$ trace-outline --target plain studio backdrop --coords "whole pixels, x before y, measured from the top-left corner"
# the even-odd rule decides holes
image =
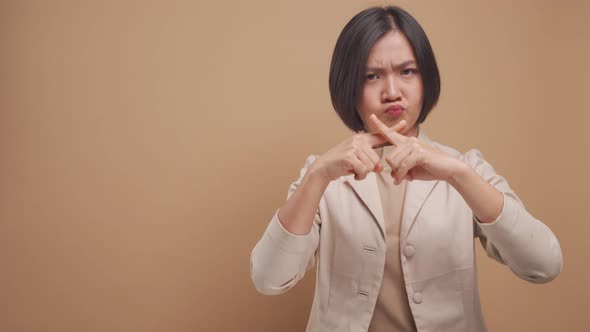
[[[463,151],[476,146],[501,174],[506,176],[531,213],[546,223],[560,239],[564,257],[563,274],[547,285],[524,283],[503,266],[486,257],[477,242],[479,277],[484,312],[491,331],[582,331],[590,316],[589,297],[590,208],[588,100],[590,5],[583,1],[322,1],[24,1],[0,1],[0,150],[0,331],[304,331],[310,311],[315,270],[289,292],[273,298],[256,293],[249,276],[249,255],[309,154],[321,153],[351,135],[332,110],[327,83],[331,54],[340,30],[353,15],[371,5],[397,4],[407,9],[423,25],[435,50],[442,77],[442,98],[424,126],[430,137]]]

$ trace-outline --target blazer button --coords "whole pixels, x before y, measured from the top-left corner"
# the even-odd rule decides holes
[[[419,292],[415,292],[413,296],[413,301],[417,304],[418,304],[422,303],[423,299],[423,297],[421,293]]]
[[[412,257],[415,253],[415,248],[413,246],[409,245],[404,248],[404,255],[409,258],[410,257]]]

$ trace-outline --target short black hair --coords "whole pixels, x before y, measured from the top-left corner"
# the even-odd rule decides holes
[[[408,40],[414,52],[418,69],[421,73],[423,88],[423,106],[416,124],[422,123],[437,102],[440,94],[440,77],[434,53],[425,32],[417,21],[407,11],[395,6],[371,7],[355,15],[347,24],[342,31],[337,41],[332,58],[329,76],[329,86],[333,107],[347,127],[356,132],[367,131],[357,111],[362,97],[362,90],[364,85],[366,68],[369,52],[376,41],[387,32],[394,30],[400,31]]]

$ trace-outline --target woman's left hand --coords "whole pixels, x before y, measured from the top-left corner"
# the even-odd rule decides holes
[[[394,183],[398,184],[405,179],[408,180],[443,180],[449,182],[453,181],[453,176],[468,166],[460,160],[439,150],[415,137],[406,137],[389,128],[374,115],[371,115],[370,118],[379,130],[380,133],[385,136],[390,143],[396,147],[385,159],[392,169],[391,174],[394,179]]]

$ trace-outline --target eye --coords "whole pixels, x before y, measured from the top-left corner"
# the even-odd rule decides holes
[[[375,74],[367,74],[366,78],[369,80],[374,80],[378,78],[379,77]]]
[[[417,70],[413,68],[409,68],[402,70],[401,75],[406,76],[412,75],[417,73]]]

